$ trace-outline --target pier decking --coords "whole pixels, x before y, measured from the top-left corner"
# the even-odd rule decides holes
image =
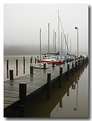
[[[5,110],[8,106],[9,107],[15,103],[21,100],[20,97],[19,91],[20,91],[19,85],[21,84],[25,84],[26,86],[26,97],[32,94],[37,91],[43,87],[47,85],[48,79],[48,74],[51,74],[51,78],[50,81],[52,82],[59,77],[60,77],[60,68],[62,68],[63,69],[62,74],[63,75],[68,72],[68,65],[70,65],[69,68],[69,70],[72,70],[73,69],[72,64],[72,63],[74,64],[74,68],[76,68],[76,65],[75,61],[71,61],[73,62],[69,62],[69,63],[62,66],[58,66],[52,67],[48,69],[40,69],[37,73],[29,74],[21,77],[15,78],[17,79],[9,80],[4,82],[4,108]],[[84,63],[83,60],[82,60],[80,64]],[[78,67],[79,65],[79,64],[77,65]]]

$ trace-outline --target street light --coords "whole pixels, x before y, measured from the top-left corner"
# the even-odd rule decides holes
[[[78,35],[78,27],[75,27],[75,28],[77,31],[77,57],[79,57],[79,46]]]

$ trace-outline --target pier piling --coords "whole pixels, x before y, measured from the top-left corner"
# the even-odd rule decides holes
[[[63,87],[62,86],[62,75],[63,67],[60,67],[60,73],[59,84],[59,88]]]
[[[7,78],[9,78],[9,60],[7,60]]]
[[[30,59],[30,63],[32,63],[32,56]]]
[[[30,74],[33,74],[33,66],[30,66]]]
[[[25,74],[25,57],[23,57],[23,74]]]
[[[13,77],[13,70],[10,70],[10,80],[11,80],[15,79]]]
[[[78,66],[80,69],[80,58],[78,61]]]
[[[16,76],[18,76],[18,59],[16,59]]]
[[[55,66],[55,64],[53,62],[52,65],[53,69]]]
[[[74,74],[74,63],[72,61],[72,77]]]
[[[28,84],[25,84],[19,83],[19,99],[24,99],[22,98],[26,97],[27,85]]]
[[[70,66],[71,65],[67,64],[67,78],[69,81],[70,70]]]
[[[76,59],[75,66],[75,70],[77,70],[77,65],[78,67],[77,62],[77,61]]]
[[[44,71],[46,68],[46,63],[44,63],[43,65]]]
[[[35,64],[36,62],[36,57],[35,59]]]

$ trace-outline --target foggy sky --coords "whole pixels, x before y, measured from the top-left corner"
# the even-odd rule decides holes
[[[80,52],[84,52],[87,53],[88,51],[88,6],[79,4],[80,5],[74,4],[65,4],[67,5],[59,4],[5,4],[4,7],[4,41],[5,53],[7,50],[8,52],[7,47],[20,46],[22,47],[27,46],[34,49],[35,52],[35,44],[39,49],[39,35],[40,27],[42,30],[42,46],[47,46],[48,38],[48,23],[50,23],[50,44],[52,48],[53,42],[53,30],[54,28],[57,34],[58,30],[58,14],[57,10],[59,10],[59,14],[63,25],[64,31],[67,36],[68,33],[68,45],[71,38],[71,50],[72,52],[76,52],[77,47],[76,32],[75,27],[76,25],[79,29],[79,46]],[[65,45],[64,45],[65,43],[63,41],[63,49]],[[60,27],[60,31],[62,32],[62,30]],[[58,36],[57,38],[57,44],[58,42]],[[25,52],[27,49],[26,47]]]

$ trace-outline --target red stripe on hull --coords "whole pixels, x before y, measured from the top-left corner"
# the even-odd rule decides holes
[[[64,64],[64,61],[47,61],[41,60],[37,60],[38,63],[43,63],[54,64],[58,65],[59,64]]]

